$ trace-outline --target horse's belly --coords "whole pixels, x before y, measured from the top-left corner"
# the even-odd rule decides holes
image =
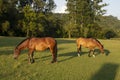
[[[37,46],[36,45],[35,50],[39,51],[43,51],[47,49],[49,47],[45,46]]]

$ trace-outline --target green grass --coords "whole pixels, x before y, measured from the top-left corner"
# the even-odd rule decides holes
[[[82,48],[82,56],[78,57],[76,52],[76,48],[75,39],[69,39],[59,38],[57,39],[58,45],[58,62],[53,64],[49,63],[52,59],[51,53],[47,50],[42,52],[33,52],[35,53],[34,57],[35,59],[35,63],[31,64],[28,64],[27,58],[28,58],[27,54],[27,50],[23,51],[22,52],[19,57],[18,60],[14,60],[13,57],[13,50],[18,43],[25,38],[11,37],[0,37],[0,80],[119,80],[120,78],[120,40],[100,40],[104,45],[106,55],[108,53],[110,54],[106,56],[105,54],[98,54],[98,52],[96,52],[96,56],[95,58],[91,57],[88,57],[88,49],[84,48]]]

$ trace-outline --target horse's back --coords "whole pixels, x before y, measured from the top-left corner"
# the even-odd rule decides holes
[[[54,47],[56,43],[55,39],[51,37],[46,37],[42,38],[31,38],[31,40],[29,42],[29,47],[34,48],[36,50],[40,50],[41,51],[51,47]]]
[[[55,39],[51,37],[44,37],[42,38],[31,38],[32,43],[33,42],[37,42],[41,43],[42,42],[46,43],[55,42]]]
[[[86,42],[87,44],[86,39],[87,38],[83,38],[81,37],[77,39],[76,42],[78,46],[83,45],[81,46],[86,46]]]
[[[81,37],[76,39],[76,43],[77,43],[83,39]]]
[[[85,43],[87,38],[83,38],[81,37],[75,40],[77,41],[75,42],[80,43]]]
[[[50,37],[46,37],[45,39],[47,43],[48,41],[48,44],[52,44],[57,42],[56,41],[54,38]]]
[[[94,47],[95,45],[96,40],[93,38],[83,38],[81,37],[76,40],[76,41],[78,45],[89,46],[93,45]]]
[[[93,38],[83,38],[81,37],[77,39],[76,42],[94,42],[97,41]]]

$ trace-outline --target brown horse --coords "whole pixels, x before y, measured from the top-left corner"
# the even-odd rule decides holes
[[[79,55],[80,57],[81,48],[82,46],[90,49],[88,56],[90,57],[90,53],[93,52],[93,57],[95,57],[94,52],[94,50],[97,46],[101,52],[104,53],[104,49],[102,44],[96,39],[92,38],[83,38],[81,37],[76,40],[77,46],[78,57]]]
[[[34,62],[33,55],[33,54],[35,50],[38,51],[43,51],[47,49],[48,47],[50,50],[50,51],[52,54],[53,59],[52,59],[51,63],[53,63],[57,61],[57,42],[54,38],[48,37],[44,37],[46,38],[28,38],[24,40],[18,44],[14,51],[14,58],[17,59],[21,51],[22,50],[26,48],[28,48],[29,52],[28,55],[28,59],[29,63],[33,63]]]

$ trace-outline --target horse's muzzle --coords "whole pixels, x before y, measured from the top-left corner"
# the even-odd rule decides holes
[[[15,56],[14,59],[17,59]]]
[[[104,54],[104,51],[101,53]]]
[[[16,59],[19,57],[16,55],[14,55],[13,58]]]

